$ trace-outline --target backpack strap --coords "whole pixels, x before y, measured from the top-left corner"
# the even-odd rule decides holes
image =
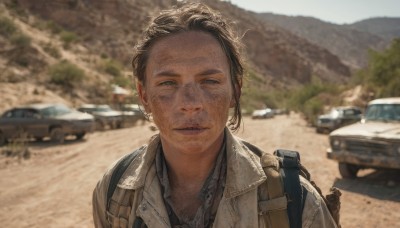
[[[122,158],[116,165],[111,176],[110,181],[107,192],[107,212],[109,209],[109,207],[111,199],[114,193],[119,181],[126,170],[130,164],[137,156],[141,150],[142,149],[138,149]],[[133,224],[132,228],[138,228],[147,227],[144,223],[141,217],[136,217]]]
[[[140,150],[135,150],[135,151],[127,155],[120,160],[115,167],[111,176],[111,177],[107,192],[107,209],[110,199],[111,199],[119,181],[122,176],[128,167],[131,162],[135,159],[138,154]]]
[[[273,153],[279,158],[280,168],[281,166],[280,173],[283,180],[284,190],[285,193],[288,198],[288,206],[287,211],[290,223],[290,228],[302,228],[302,213],[304,206],[307,191],[303,189],[300,183],[300,154],[296,151],[292,151],[279,149]]]
[[[263,216],[264,222],[269,227],[289,228],[290,224],[288,215],[287,211],[288,199],[285,193],[281,175],[280,171],[279,162],[276,156],[269,153],[264,153],[261,157],[261,163],[264,171],[267,177],[266,181],[258,187],[258,193],[259,197],[258,202],[260,212]]]

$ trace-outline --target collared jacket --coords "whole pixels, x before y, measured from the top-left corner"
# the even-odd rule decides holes
[[[93,193],[93,219],[96,227],[132,227],[136,218],[140,217],[149,228],[156,228],[171,227],[162,196],[160,184],[156,174],[155,159],[157,148],[161,139],[157,136],[150,141],[148,146],[141,147],[137,156],[130,164],[120,180],[108,206],[109,210],[107,212],[107,191],[112,173],[116,165],[109,169],[98,183]],[[248,149],[241,141],[226,130],[227,169],[224,193],[219,205],[213,227],[235,227],[239,228],[246,227],[269,227],[258,211],[258,186],[264,182],[267,178],[260,163],[260,157]],[[319,228],[326,228],[337,227],[323,200],[316,190],[305,179],[301,179],[301,183],[308,191],[304,206],[302,217],[302,227]]]

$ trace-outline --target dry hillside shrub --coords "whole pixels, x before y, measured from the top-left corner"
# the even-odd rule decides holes
[[[55,84],[60,85],[64,87],[72,88],[73,87],[84,80],[85,76],[85,72],[77,66],[67,61],[64,60],[50,67],[49,70],[50,81]]]
[[[102,68],[104,72],[115,77],[117,77],[121,76],[121,72],[123,67],[122,66],[120,63],[114,60],[104,60],[101,67]]]
[[[5,17],[0,17],[0,35],[1,35],[5,37],[9,38],[19,30],[17,28],[13,21]]]
[[[61,58],[61,53],[59,49],[55,46],[54,46],[50,43],[48,43],[43,45],[43,50],[48,54],[53,57],[57,59]]]
[[[77,35],[75,33],[67,31],[63,31],[60,33],[60,37],[63,43],[63,47],[66,49],[70,48],[71,44],[77,42],[79,40]]]

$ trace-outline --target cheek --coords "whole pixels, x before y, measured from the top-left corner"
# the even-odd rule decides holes
[[[223,114],[225,115],[228,111],[231,105],[232,95],[230,91],[228,90],[217,90],[219,91],[214,91],[206,93],[205,92],[204,98],[205,96],[205,104],[209,106],[211,106],[210,111],[219,112],[222,116]]]
[[[151,108],[152,112],[153,119],[156,124],[159,128],[161,128],[169,123],[168,119],[170,119],[174,112],[173,103],[174,105],[173,98],[173,97],[169,95],[157,94],[151,94],[149,97],[149,107]]]

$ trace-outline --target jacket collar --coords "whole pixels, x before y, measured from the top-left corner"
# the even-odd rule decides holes
[[[225,127],[227,158],[227,174],[224,196],[227,198],[232,198],[247,192],[255,188],[267,178],[260,163],[260,158],[244,145],[239,138],[237,138]],[[154,162],[157,149],[160,143],[160,136],[156,135],[150,140],[149,145],[138,149],[138,155],[128,167],[119,182],[118,187],[125,189],[137,189],[144,186],[147,174],[151,167],[154,166]]]

